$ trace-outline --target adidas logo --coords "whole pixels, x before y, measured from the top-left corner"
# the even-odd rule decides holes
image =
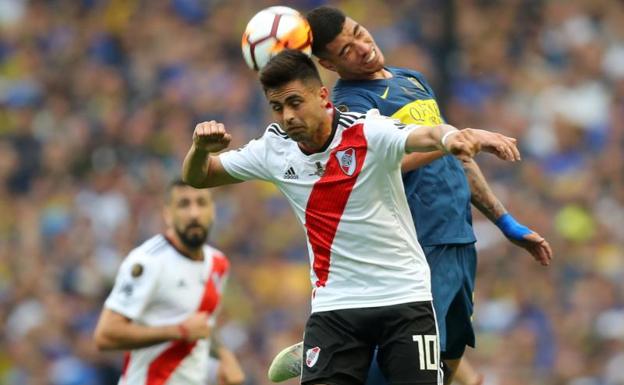
[[[298,179],[298,176],[292,166],[288,168],[284,174],[284,179]]]

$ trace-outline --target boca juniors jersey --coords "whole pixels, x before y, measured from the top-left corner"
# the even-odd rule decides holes
[[[476,242],[473,231],[470,204],[471,193],[461,164],[454,156],[446,155],[424,166],[403,175],[406,194],[420,243],[425,246],[448,244],[464,244]],[[373,108],[378,109],[381,114],[395,118],[406,124],[429,125],[437,125],[443,122],[433,91],[420,73],[408,69],[387,67],[394,77],[387,79],[352,81],[338,80],[333,91],[333,98],[336,106],[343,106],[350,111],[363,112]]]
[[[242,148],[220,154],[220,160],[227,173],[241,180],[260,179],[274,183],[285,196],[293,208],[306,233],[311,265],[312,299],[312,312],[351,308],[371,307],[430,300],[430,273],[422,250],[417,240],[402,185],[400,163],[405,151],[405,143],[409,131],[418,127],[403,125],[392,119],[381,117],[375,109],[365,114],[342,114],[334,110],[333,137],[324,151],[308,155],[302,152],[296,142],[290,139],[277,123],[270,125],[261,138],[250,142]]]

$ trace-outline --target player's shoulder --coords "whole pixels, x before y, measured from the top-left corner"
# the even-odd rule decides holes
[[[364,123],[366,128],[375,128],[379,127],[386,128],[395,128],[402,129],[406,127],[400,120],[390,117],[381,114],[378,109],[370,109],[363,118]]]
[[[271,123],[266,128],[263,136],[266,140],[275,141],[286,141],[290,139],[287,134],[281,127],[278,123]]]
[[[411,69],[399,67],[388,67],[391,72],[396,75],[400,77],[406,78],[413,82],[414,80],[418,83],[423,87],[431,91],[431,87],[428,82],[425,75],[418,71]]]
[[[204,256],[208,256],[212,259],[213,269],[214,270],[218,271],[222,274],[227,273],[229,270],[230,264],[229,260],[225,254],[220,250],[208,244],[203,245]]]
[[[334,98],[361,97],[369,97],[374,91],[383,85],[377,84],[380,82],[360,81],[346,81],[342,79],[338,79],[333,87],[332,92]]]
[[[366,115],[365,113],[353,112],[343,112],[339,110],[337,118],[338,120],[338,124],[346,128],[350,127],[365,119]]]
[[[393,74],[397,74],[403,76],[409,76],[416,77],[423,80],[427,80],[424,74],[418,71],[412,69],[401,67],[388,67],[388,68]]]
[[[158,263],[162,258],[162,256],[170,251],[171,247],[170,243],[163,234],[158,234],[148,239],[131,251],[126,258],[127,261],[141,261],[147,263]]]

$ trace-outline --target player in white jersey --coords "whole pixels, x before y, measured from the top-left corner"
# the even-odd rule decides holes
[[[215,317],[229,269],[229,262],[223,254],[205,243],[214,215],[213,203],[209,191],[196,189],[180,181],[174,181],[169,185],[164,213],[167,228],[164,234],[156,235],[131,251],[120,267],[114,287],[106,301],[94,335],[97,346],[104,350],[112,349],[127,350],[119,385],[206,385],[218,378],[221,384],[237,385],[243,382],[244,375],[236,359],[229,350],[221,346],[211,346],[210,337],[215,324]],[[213,358],[219,358],[218,373],[210,373]]]
[[[364,381],[375,346],[379,345],[381,364],[387,372],[391,383],[418,384],[441,384],[436,327],[431,301],[429,268],[417,239],[403,190],[400,167],[402,157],[407,152],[442,149],[467,160],[482,149],[509,160],[520,159],[514,139],[486,131],[468,129],[460,131],[449,125],[429,126],[406,126],[370,110],[366,115],[342,113],[334,109],[328,101],[328,90],[322,84],[317,70],[310,58],[297,51],[286,50],[274,57],[259,75],[277,123],[269,126],[262,137],[237,150],[215,156],[209,155],[227,147],[231,138],[222,124],[214,121],[197,124],[193,136],[193,143],[184,161],[183,178],[195,187],[208,187],[256,179],[268,181],[276,185],[287,198],[306,232],[311,267],[312,313],[305,327],[302,384],[360,384]]]

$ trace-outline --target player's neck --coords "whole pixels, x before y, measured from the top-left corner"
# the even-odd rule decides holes
[[[315,132],[309,140],[302,141],[298,143],[299,147],[304,153],[308,155],[324,151],[328,146],[332,138],[334,133],[332,124],[333,114],[328,115],[328,119],[324,121],[320,128]]]
[[[177,251],[182,255],[187,258],[198,261],[202,261],[204,258],[203,249],[201,246],[197,248],[190,248],[185,245],[174,232],[166,231],[166,238]]]

